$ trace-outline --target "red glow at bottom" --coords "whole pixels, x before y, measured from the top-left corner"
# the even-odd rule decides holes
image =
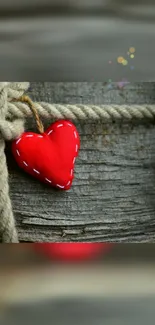
[[[91,260],[100,255],[102,256],[107,253],[111,249],[113,245],[109,243],[37,243],[39,244],[35,244],[35,246],[37,250],[53,259],[59,261],[84,261]]]

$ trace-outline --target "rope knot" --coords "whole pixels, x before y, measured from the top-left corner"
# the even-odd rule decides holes
[[[16,83],[2,82],[4,83],[0,83],[0,137],[4,139],[5,140],[12,140],[18,137],[24,130],[24,120],[17,117],[12,117],[10,120],[8,117],[8,103],[13,99],[19,98],[28,89],[29,85],[29,83],[25,82],[20,83]]]

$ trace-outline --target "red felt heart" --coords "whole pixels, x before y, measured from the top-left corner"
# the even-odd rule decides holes
[[[12,142],[12,148],[13,154],[19,166],[25,170],[28,173],[40,180],[51,185],[60,189],[67,190],[71,187],[74,176],[74,166],[76,157],[77,157],[80,146],[80,140],[78,132],[75,126],[70,121],[66,120],[60,120],[50,126],[43,134],[39,134],[28,132],[23,133],[21,137]]]

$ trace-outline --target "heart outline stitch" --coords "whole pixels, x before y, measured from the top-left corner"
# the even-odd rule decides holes
[[[80,140],[78,132],[74,124],[67,120],[59,120],[51,125],[43,134],[38,134],[30,132],[25,132],[17,139],[12,143],[12,148],[13,154],[19,166],[20,167],[33,176],[38,179],[50,185],[63,190],[67,190],[71,187],[73,180],[74,176],[74,172],[75,162],[78,155],[78,152],[80,148]],[[21,145],[21,140],[25,138],[31,138],[35,137],[35,139],[38,138],[44,138],[44,139],[48,136],[51,142],[51,136],[53,136],[55,130],[57,133],[57,130],[62,128],[63,127],[70,127],[72,131],[72,135],[74,135],[75,144],[73,144],[73,146],[75,145],[75,152],[73,156],[72,161],[69,177],[69,178],[66,182],[62,184],[54,181],[47,175],[46,176],[45,174],[43,179],[40,171],[36,166],[30,167],[27,160],[25,159],[20,159],[22,158],[22,154],[20,151],[19,145]]]

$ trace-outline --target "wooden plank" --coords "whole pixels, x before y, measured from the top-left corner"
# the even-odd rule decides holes
[[[72,189],[67,192],[60,192],[40,183],[20,170],[7,149],[10,178],[10,192],[18,228],[20,241],[100,241],[135,242],[142,242],[155,241],[155,223],[154,219],[155,209],[154,203],[155,191],[154,181],[155,177],[154,167],[155,155],[154,141],[155,137],[155,129],[153,124],[144,123],[103,125],[103,123],[93,123],[89,121],[82,124],[77,124],[81,137],[81,148],[75,171],[75,179]],[[118,89],[110,90],[104,83],[32,83],[29,94],[34,100],[61,103],[88,103],[93,104],[114,103],[118,104],[127,103],[155,103],[155,83],[128,84],[123,90]],[[27,129],[35,131],[35,124],[30,120],[27,125]]]

